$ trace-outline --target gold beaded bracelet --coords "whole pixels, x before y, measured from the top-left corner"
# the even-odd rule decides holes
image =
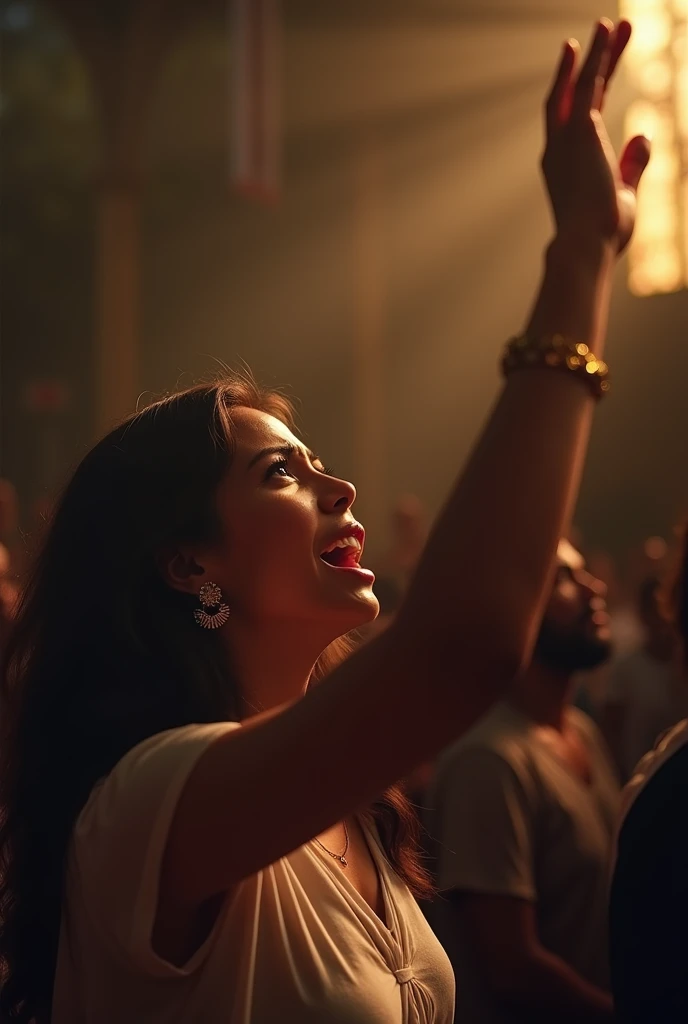
[[[502,361],[502,371],[507,378],[512,371],[529,368],[544,368],[558,370],[576,374],[590,389],[597,400],[610,391],[609,369],[606,363],[596,357],[586,344],[573,342],[558,334],[541,338],[534,338],[524,334],[513,338],[508,342]]]

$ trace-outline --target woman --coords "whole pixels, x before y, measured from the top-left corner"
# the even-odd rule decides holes
[[[612,983],[618,1019],[625,1024],[683,1024],[688,1018],[688,941],[685,929],[688,918],[688,718],[663,735],[654,750],[641,759],[625,792],[625,812],[619,835],[617,860],[612,887],[610,925]],[[668,610],[683,644],[684,665],[688,670],[688,523],[684,531],[683,548]]]
[[[360,567],[364,536],[353,515],[354,487],[336,477],[295,437],[286,401],[239,380],[196,388],[158,403],[122,424],[85,457],[60,502],[40,560],[26,589],[5,671],[0,804],[3,810],[0,952],[5,971],[0,1010],[9,1019],[58,1024],[140,1022],[450,1022],[454,979],[412,898],[428,887],[409,838],[407,809],[391,785],[465,729],[494,700],[531,650],[557,544],[576,493],[594,404],[591,384],[603,385],[604,367],[576,357],[575,343],[601,352],[614,259],[633,231],[635,190],[649,153],[644,139],[630,143],[618,168],[598,113],[605,83],[628,39],[628,25],[600,22],[579,75],[575,45],[566,43],[549,101],[545,170],[557,227],[528,331],[507,359],[508,381],[479,443],[435,527],[403,607],[390,629],[337,665],[339,638],[376,616],[371,574]]]

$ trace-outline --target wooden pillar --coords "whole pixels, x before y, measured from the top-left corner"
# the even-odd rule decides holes
[[[380,140],[372,132],[361,139],[355,165],[355,273],[354,400],[355,480],[360,496],[359,509],[370,535],[373,556],[384,546],[387,530],[387,396],[385,362],[386,309],[387,303],[384,186],[384,156]]]

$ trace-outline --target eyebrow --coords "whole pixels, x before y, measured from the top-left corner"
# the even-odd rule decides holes
[[[258,462],[269,455],[280,454],[287,458],[291,456],[298,455],[306,456],[312,462],[321,461],[317,455],[309,449],[302,448],[290,443],[268,447],[259,451],[250,461],[247,468],[249,470],[255,466]]]

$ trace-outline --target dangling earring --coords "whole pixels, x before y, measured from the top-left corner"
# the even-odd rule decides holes
[[[200,587],[199,598],[202,608],[194,609],[194,617],[199,626],[208,629],[218,629],[226,623],[230,614],[229,606],[222,601],[222,593],[220,588],[216,583],[209,582]],[[205,608],[216,608],[214,612],[209,613]]]

